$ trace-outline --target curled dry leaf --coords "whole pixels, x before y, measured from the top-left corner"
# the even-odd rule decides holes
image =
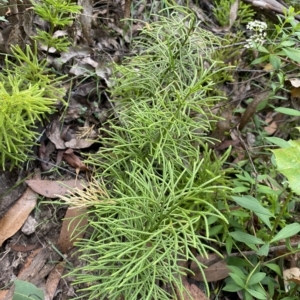
[[[12,236],[22,227],[24,223],[27,219],[29,215],[36,205],[37,200],[38,196],[36,192],[34,192],[29,186],[25,192],[9,210],[5,214],[0,220],[0,247],[5,240]],[[38,175],[34,175],[37,177]]]
[[[77,239],[82,238],[85,232],[86,231],[82,229],[87,225],[88,221],[85,215],[88,209],[84,207],[80,208],[69,207],[64,218],[57,246],[64,254],[68,252],[74,245],[74,243]]]
[[[70,141],[66,142],[65,143],[66,147],[74,149],[81,149],[90,147],[95,141],[91,139],[71,139]]]
[[[199,300],[208,300],[208,299],[204,293],[194,284],[190,284],[187,279],[187,276],[183,275],[177,275],[180,276],[182,283],[183,284],[185,289],[184,291],[180,291],[177,286],[175,286],[176,292],[179,300],[192,300],[190,299]],[[183,261],[178,263],[180,267],[187,268],[188,264],[188,262],[187,261]]]
[[[296,267],[295,267],[283,271],[283,275],[285,287],[285,288],[287,292],[290,288],[289,282],[293,282],[297,284],[298,285],[300,285],[300,269]]]
[[[59,127],[61,125],[58,123],[56,123],[56,126],[52,126],[51,130],[47,130],[46,133],[46,134],[49,139],[56,147],[56,149],[66,149],[66,147],[63,140],[61,136],[61,131]]]
[[[47,279],[46,283],[46,287],[45,300],[51,300],[54,298],[59,282],[64,271],[65,266],[65,262],[61,262],[57,264],[50,273]]]
[[[298,78],[289,78],[289,80],[292,86],[296,88],[299,88],[300,86],[300,79]]]
[[[88,167],[82,162],[78,156],[74,153],[72,149],[71,150],[70,148],[66,150],[63,155],[63,159],[69,163],[69,165],[75,168],[80,170],[81,171],[89,171]]]
[[[75,188],[77,188],[80,190],[84,189],[85,185],[85,181],[81,180],[73,179],[72,180],[62,181],[39,180],[27,180],[26,182],[30,188],[40,195],[50,198],[56,198],[59,196],[64,196],[71,190]]]
[[[207,282],[213,282],[221,280],[227,277],[228,277],[229,271],[229,270],[225,261],[221,260],[213,264],[204,270],[204,272]],[[191,266],[191,270],[195,273],[191,277],[196,280],[199,281],[204,281],[202,274],[199,269],[196,263],[192,262]],[[197,260],[201,263],[205,265],[209,265],[212,261],[219,257],[215,254],[210,254],[208,258],[200,257],[202,256],[197,256]]]

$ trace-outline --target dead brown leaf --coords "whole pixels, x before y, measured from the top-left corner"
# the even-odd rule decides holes
[[[183,283],[187,291],[187,292],[184,293],[184,298],[181,300],[189,300],[193,299],[194,300],[209,300],[205,294],[194,284],[189,284],[187,280],[186,279]]]
[[[51,126],[51,130],[47,130],[46,133],[47,136],[51,142],[55,145],[56,149],[66,149],[66,147],[64,143],[64,141],[61,136],[61,134],[60,123],[56,122]]]
[[[286,291],[290,290],[290,286],[289,283],[290,281],[296,283],[298,285],[300,285],[300,269],[298,267],[294,267],[294,268],[287,269],[283,271],[283,275],[285,287]]]
[[[69,207],[64,218],[58,242],[58,247],[61,251],[62,253],[66,253],[74,246],[74,242],[79,238],[82,238],[85,232],[85,231],[81,229],[84,228],[87,224],[88,223],[87,218],[83,215],[86,213],[87,209],[83,207],[79,208]]]
[[[17,201],[4,215],[0,220],[0,247],[5,240],[15,234],[22,226],[27,219],[29,215],[36,205],[37,200],[38,196],[36,192],[34,192],[29,186],[25,192]],[[34,176],[39,176],[38,174]]]
[[[80,159],[73,151],[74,150],[69,148],[64,152],[63,157],[63,159],[69,163],[69,165],[75,168],[80,170],[81,171],[89,171],[88,167],[83,163]]]
[[[299,88],[300,86],[300,79],[298,78],[289,78],[289,80],[292,86],[296,88]]]
[[[275,121],[272,122],[267,126],[264,127],[264,129],[267,133],[271,135],[275,133],[277,130],[277,125]]]
[[[39,155],[42,161],[41,164],[41,168],[42,166],[43,171],[47,171],[51,169],[54,166],[47,163],[50,159],[50,155],[55,151],[55,146],[51,141],[46,145],[43,141],[41,144],[39,148]]]
[[[0,290],[0,299],[4,299],[9,291],[10,290]]]
[[[292,97],[299,98],[300,98],[300,87],[293,87],[295,88],[291,88],[290,92]]]
[[[230,21],[229,25],[230,25],[229,29],[231,28],[236,20],[239,6],[239,0],[237,0],[231,5],[230,12]]]
[[[77,188],[81,190],[85,188],[85,183],[83,180],[71,179],[73,180],[61,181],[39,180],[27,180],[25,181],[32,190],[39,194],[49,198],[56,198],[59,196],[64,196],[71,190],[75,188]]]
[[[213,282],[221,280],[227,277],[228,277],[229,271],[229,270],[225,261],[221,260],[213,264],[204,270],[205,277],[208,283],[209,282]],[[192,278],[199,281],[204,281],[204,279],[196,263],[192,262],[190,267],[194,274],[190,277]],[[197,256],[197,260],[204,265],[208,265],[219,256],[215,254],[209,254],[209,258],[200,257],[202,256]]]
[[[91,139],[71,139],[70,141],[66,142],[65,143],[66,147],[74,149],[81,149],[90,147],[95,141]]]
[[[54,298],[59,282],[64,271],[65,266],[65,262],[61,262],[57,264],[50,273],[47,279],[46,283],[46,287],[45,300],[50,300]]]

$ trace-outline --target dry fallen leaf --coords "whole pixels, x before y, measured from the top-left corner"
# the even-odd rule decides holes
[[[229,271],[229,270],[225,261],[221,260],[203,270],[206,277],[207,282],[213,282],[221,280],[227,277],[228,277]],[[196,274],[190,277],[192,278],[199,281],[204,281],[203,277],[196,263],[192,261],[190,269]],[[214,260],[218,257],[220,257],[215,254],[210,254],[208,258],[200,257],[202,256],[197,256],[197,260],[201,263],[205,265],[209,265],[210,262]]]
[[[27,219],[29,215],[36,205],[37,200],[38,196],[36,192],[34,192],[29,186],[24,193],[17,201],[5,214],[0,220],[0,247],[5,240],[12,236],[22,227],[24,223]],[[34,176],[39,176],[38,174]]]
[[[292,97],[299,98],[300,98],[300,87],[293,87],[295,88],[291,88],[290,92]]]
[[[300,86],[300,79],[298,78],[289,78],[289,80],[292,86],[296,88],[299,88]]]
[[[187,292],[184,292],[184,298],[181,300],[191,300],[189,299],[198,300],[209,300],[205,294],[194,284],[189,284],[187,280],[185,279],[183,282],[183,283],[185,287]]]
[[[39,180],[27,180],[25,181],[32,190],[39,194],[49,198],[56,198],[59,196],[57,195],[62,196],[66,195],[69,191],[75,188],[77,188],[81,190],[85,188],[85,183],[83,180],[71,179],[73,180],[61,181]]]
[[[271,63],[267,63],[264,67],[263,70],[267,72],[275,71],[274,70],[274,68]]]
[[[81,149],[90,147],[93,143],[94,145],[95,140],[89,139],[71,139],[70,141],[66,142],[65,141],[65,146],[69,148],[76,149]]]
[[[271,135],[275,133],[277,130],[277,123],[274,121],[272,122],[267,126],[264,127],[264,129],[267,133]]]
[[[239,6],[239,0],[237,0],[231,5],[230,12],[230,18],[229,27],[228,31],[231,28],[236,20]]]
[[[285,286],[286,291],[290,290],[289,281],[291,281],[299,285],[300,285],[300,269],[296,267],[295,268],[291,268],[283,271],[283,275]]]
[[[0,299],[4,299],[6,296],[6,294],[10,291],[8,290],[0,290]]]
[[[72,149],[70,149],[70,148],[66,150],[63,155],[64,160],[68,162],[72,167],[77,168],[81,171],[89,171],[88,167],[82,162],[78,156],[74,153]]]
[[[56,149],[66,149],[66,147],[64,141],[61,136],[62,134],[60,127],[62,125],[58,122],[57,122],[52,126],[51,130],[47,130],[46,133],[47,136],[51,142],[55,145]]]
[[[82,238],[85,232],[85,230],[81,230],[82,228],[86,226],[88,222],[86,217],[84,215],[87,210],[86,208],[79,208],[69,207],[64,218],[57,246],[61,251],[62,253],[66,253],[73,247],[74,243],[78,238]]]
[[[57,287],[64,271],[65,266],[65,262],[60,262],[54,267],[48,276],[46,283],[46,291],[44,300],[52,300],[54,297],[56,293]]]
[[[197,300],[208,300],[208,299],[204,293],[194,284],[190,284],[188,281],[187,276],[182,274],[180,274],[175,275],[177,276],[181,279],[182,283],[185,288],[186,289],[182,291],[179,287],[175,285],[175,288],[178,300],[192,300],[190,299]],[[188,261],[181,261],[177,263],[181,268],[187,269],[188,265]]]

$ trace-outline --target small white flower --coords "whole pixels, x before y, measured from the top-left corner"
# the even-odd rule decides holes
[[[267,24],[266,23],[261,21],[255,20],[256,21],[249,22],[246,26],[246,28],[254,32],[250,38],[246,40],[247,42],[246,48],[256,48],[264,43],[265,39],[263,38],[266,37],[266,32],[263,31],[267,28]]]

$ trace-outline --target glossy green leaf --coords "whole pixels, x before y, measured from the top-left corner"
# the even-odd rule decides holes
[[[249,286],[259,283],[266,277],[266,273],[262,272],[256,272],[258,273],[254,273],[248,281],[248,286]]]
[[[278,171],[287,177],[289,184],[290,188],[297,194],[300,195],[300,183],[299,185],[300,179],[300,147],[290,147],[288,148],[272,150],[275,156]]]
[[[267,56],[260,57],[256,59],[251,62],[252,65],[259,64],[269,59],[269,55],[265,55]]]
[[[40,289],[38,288],[34,285],[32,283],[20,280],[15,280],[14,282],[15,288],[12,300],[43,300],[44,298],[44,292]]]
[[[280,68],[281,64],[281,60],[278,56],[271,54],[270,57],[270,62],[274,69],[277,70]]]
[[[242,242],[246,244],[262,244],[266,243],[259,238],[241,231],[236,231],[234,232],[230,232],[229,235],[236,240],[240,242]]]
[[[241,278],[246,280],[246,276],[240,268],[232,265],[228,265],[228,268],[231,272],[232,273],[236,274]]]
[[[289,58],[299,63],[300,63],[300,50],[298,49],[297,49],[286,47],[287,48],[283,48],[282,50],[288,58]]]
[[[267,299],[267,296],[266,295],[259,292],[253,289],[247,289],[248,292],[254,297],[256,298],[254,299],[258,299],[263,300]]]
[[[290,224],[281,229],[271,241],[271,243],[278,241],[282,239],[285,239],[295,235],[299,232],[300,232],[300,224],[298,223],[293,223],[291,224]]]
[[[276,137],[267,137],[266,140],[267,140],[273,144],[274,144],[280,147],[281,148],[287,148],[292,146],[289,143],[283,139]]]
[[[270,247],[269,243],[267,243],[261,247],[256,253],[258,254],[256,255],[263,256],[267,256],[269,252],[269,245]]]
[[[275,111],[279,112],[283,114],[294,116],[300,116],[300,111],[299,111],[295,109],[288,108],[282,107],[277,107],[279,108],[275,108]]]
[[[237,274],[233,273],[229,273],[230,276],[235,283],[242,288],[244,288],[245,287],[245,283],[241,277]]]
[[[273,215],[270,211],[263,207],[259,201],[255,198],[251,196],[242,196],[244,197],[233,196],[232,199],[239,205],[255,213],[258,213],[266,215],[271,217]]]
[[[223,289],[224,291],[231,292],[236,292],[241,290],[242,288],[239,286],[235,284],[227,284]]]
[[[279,265],[270,263],[264,265],[276,273],[277,275],[282,276],[282,273],[280,268]]]
[[[295,45],[295,42],[290,40],[286,40],[288,41],[283,41],[282,44],[281,42],[279,46],[282,47],[289,47]]]

